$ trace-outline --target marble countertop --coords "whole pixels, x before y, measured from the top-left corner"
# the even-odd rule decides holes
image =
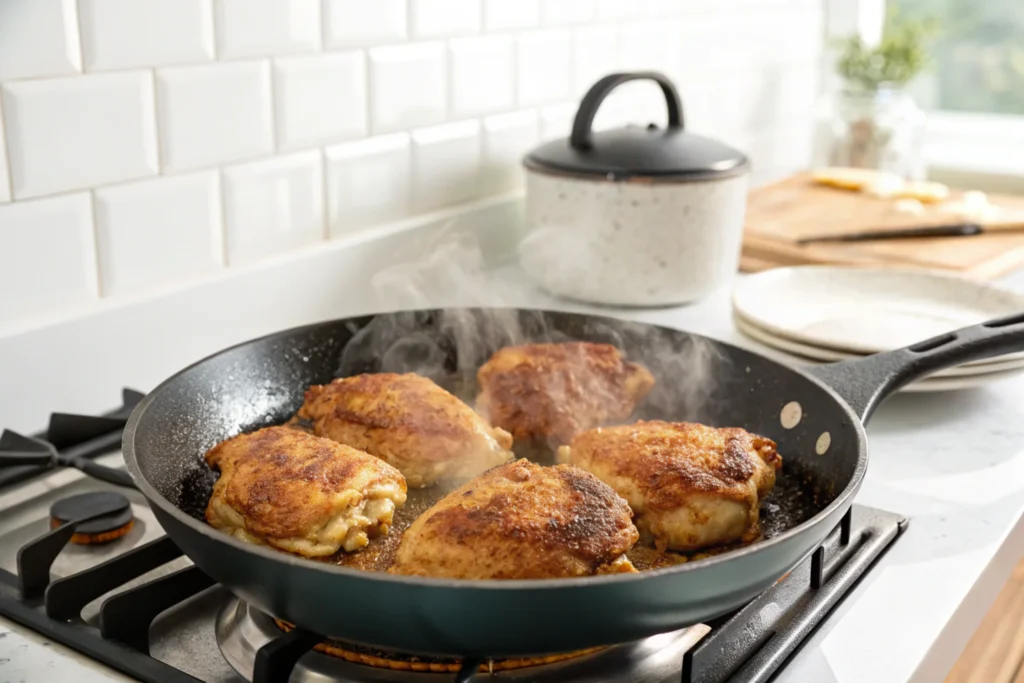
[[[786,683],[932,682],[942,680],[983,617],[1017,561],[1024,555],[1024,438],[1024,375],[977,389],[937,394],[898,394],[881,405],[868,426],[872,461],[857,502],[904,514],[911,519],[908,530],[791,661],[777,680]],[[463,293],[456,299],[441,294],[428,297],[432,305],[493,303],[596,312],[685,329],[764,352],[764,348],[736,333],[730,318],[729,289],[722,289],[694,306],[649,310],[596,309],[555,299],[532,287],[517,268],[510,266],[489,272],[481,286],[488,292],[488,302]],[[39,680],[68,657],[62,648],[41,646],[37,637],[20,634],[20,628],[0,621],[0,665],[7,680]],[[123,375],[106,382],[134,382],[140,389],[151,386],[149,373],[164,373],[168,368],[152,364],[153,347],[148,358],[135,361],[127,351],[116,356]],[[111,316],[102,323],[80,322],[76,339],[115,338]],[[291,318],[259,321],[268,331],[303,321],[293,314]],[[213,335],[202,342],[213,350],[224,346],[229,337]],[[199,305],[198,294],[184,294],[172,306]],[[160,361],[174,368],[182,365],[170,349]],[[1008,279],[1009,287],[1024,291],[1024,274]],[[233,335],[255,336],[256,327],[232,330]],[[379,300],[365,303],[365,311],[386,308]],[[224,288],[224,300],[240,301],[236,293]],[[288,273],[293,282],[305,276],[297,268]],[[390,304],[424,304],[422,298],[411,302],[399,298]],[[333,309],[332,317],[364,311]],[[302,313],[311,320],[327,316],[318,311]]]

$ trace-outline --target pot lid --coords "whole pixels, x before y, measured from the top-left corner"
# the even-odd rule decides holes
[[[584,97],[577,112],[570,137],[545,143],[530,152],[524,159],[525,167],[535,171],[618,180],[650,178],[665,180],[704,180],[741,174],[749,169],[749,161],[743,153],[721,142],[686,132],[684,128],[682,105],[674,84],[662,74],[656,72],[613,73],[598,81]],[[615,87],[632,80],[655,80],[665,96],[668,110],[668,125],[665,129],[652,124],[645,127],[632,125],[599,132],[592,131],[593,120],[601,103]]]

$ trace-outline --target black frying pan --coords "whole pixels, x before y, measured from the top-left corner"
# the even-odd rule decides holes
[[[882,398],[911,380],[948,366],[1024,348],[1024,314],[975,326],[896,351],[806,370],[792,369],[757,354],[682,331],[588,315],[509,309],[459,309],[396,313],[327,322],[277,333],[222,351],[174,375],[149,394],[134,411],[124,432],[123,451],[130,472],[168,534],[201,569],[257,608],[310,630],[353,642],[404,651],[461,656],[511,656],[565,651],[628,641],[698,623],[730,611],[755,597],[807,556],[838,523],[851,504],[867,469],[867,442],[862,423]],[[300,406],[305,388],[343,375],[382,370],[416,370],[472,396],[475,371],[493,351],[505,344],[568,339],[612,342],[649,367],[659,382],[640,412],[642,417],[698,421],[718,426],[740,426],[776,440],[785,461],[773,505],[766,506],[768,539],[703,560],[637,574],[536,581],[464,581],[404,577],[334,566],[243,543],[201,522],[213,477],[200,458],[215,443],[246,430],[284,421]],[[772,528],[772,515],[785,516],[792,506],[810,508],[788,528]]]

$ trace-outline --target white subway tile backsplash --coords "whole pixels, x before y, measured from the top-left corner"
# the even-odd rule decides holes
[[[8,255],[0,274],[0,326],[17,320],[82,305],[97,297],[95,248],[93,238],[91,205],[88,192],[71,195],[0,205],[0,254]]]
[[[80,77],[9,82],[2,87],[3,103],[14,196],[21,199],[142,177],[157,173],[152,81],[150,72],[126,72]]]
[[[412,207],[414,211],[428,211],[455,204],[471,201],[479,196],[479,178],[482,160],[480,126],[478,121],[474,120],[412,131]]]
[[[568,31],[543,31],[526,34],[519,37],[517,45],[518,69],[517,88],[519,106],[530,106],[555,102],[567,99],[572,95],[571,68],[571,39]]]
[[[620,51],[620,67],[629,70],[640,70],[658,68],[671,74],[680,63],[681,45],[679,24],[671,21],[650,21],[630,25],[623,28],[619,39]]]
[[[344,52],[278,59],[274,64],[274,108],[278,146],[282,150],[305,148],[364,136],[367,130],[366,69],[364,52]]]
[[[484,21],[487,31],[501,31],[531,28],[538,26],[540,19],[540,0],[484,0]]]
[[[0,4],[0,81],[11,79],[43,77],[69,74],[81,71],[80,46],[78,24],[75,0],[3,0]]]
[[[96,232],[101,290],[104,296],[130,294],[172,284],[216,271],[223,263],[220,203],[216,170],[163,178],[96,190],[95,197]]]
[[[539,136],[539,123],[538,114],[534,109],[525,111],[492,116],[485,119],[483,123],[483,167],[481,175],[481,195],[495,194],[521,187],[523,183],[522,157],[537,144]]]
[[[634,0],[596,0],[596,15],[598,20],[603,21],[609,21],[630,19],[637,16],[639,12],[639,4]]]
[[[157,71],[157,107],[159,120],[161,161],[165,170],[177,171],[235,161],[271,153],[273,149],[273,126],[272,122],[269,67],[266,61],[224,63],[213,66],[164,68]]]
[[[512,38],[500,36],[458,39],[451,40],[449,49],[451,101],[451,116],[464,117],[510,109],[515,103],[515,66]]]
[[[6,149],[4,128],[2,110],[2,106],[0,106],[0,204],[11,200],[10,188],[10,180],[8,172],[8,167]],[[2,100],[0,100],[0,105],[2,105]]]
[[[361,47],[404,40],[407,35],[407,0],[324,0],[323,8],[324,40],[325,47],[332,48]]]
[[[218,55],[222,58],[250,57],[311,51],[319,49],[321,39],[320,16],[320,0],[214,0]]]
[[[805,65],[799,64],[787,68],[778,74],[778,86],[772,96],[772,113],[779,122],[791,120],[791,114],[811,115],[815,108],[818,97],[822,75],[821,70],[816,64]]]
[[[0,0],[0,227],[18,225],[0,236],[0,250],[29,251],[27,273],[48,262],[50,243],[61,239],[61,273],[32,295],[30,309],[9,309],[20,316],[94,298],[159,287],[317,242],[522,187],[522,156],[540,141],[568,137],[581,97],[601,77],[614,71],[657,69],[677,82],[690,129],[750,148],[763,178],[774,177],[804,165],[813,105],[820,87],[823,10],[820,0],[140,0]],[[615,89],[596,113],[594,130],[666,120],[664,97],[652,82],[634,82]],[[37,235],[10,237],[28,225]],[[37,198],[89,189],[81,195]]]
[[[320,151],[312,151],[251,163],[224,169],[222,182],[223,186],[226,254],[229,266],[250,262],[323,240],[325,235],[322,163]]]
[[[155,66],[208,61],[214,58],[211,0],[80,0],[79,7],[84,68],[91,71]]]
[[[695,84],[680,90],[683,107],[683,113],[687,129],[701,135],[706,128],[714,119],[717,99],[714,86],[709,84]]]
[[[445,119],[447,108],[446,50],[443,42],[424,43],[376,48],[369,51],[370,69],[370,96],[371,127],[374,133],[389,132],[441,122]]]
[[[417,38],[438,38],[479,32],[482,24],[481,7],[481,0],[409,0],[411,34]]]
[[[787,122],[787,126],[771,130],[768,134],[775,136],[776,144],[773,150],[773,155],[770,159],[766,160],[771,168],[780,168],[787,173],[791,173],[802,170],[806,170],[812,161],[813,153],[813,137],[806,134],[809,125],[802,125],[803,122],[797,121],[795,125],[791,122]]]
[[[643,0],[640,4],[640,11],[643,16],[654,18],[664,18],[678,16],[687,8],[687,4],[678,0]]]
[[[329,233],[333,238],[364,228],[408,217],[410,195],[411,153],[409,135],[404,132],[331,147],[325,150]]]
[[[563,104],[553,105],[542,108],[540,114],[540,141],[548,141],[558,138],[565,138],[569,136],[578,106],[576,103],[565,103]]]
[[[594,17],[596,9],[594,0],[542,0],[542,18],[545,25],[554,26],[572,24],[579,24],[591,21]],[[624,2],[630,2],[635,0],[620,0]]]
[[[592,85],[602,77],[616,71],[618,58],[617,31],[612,26],[581,29],[572,36],[572,58],[573,90],[576,97],[582,97]]]

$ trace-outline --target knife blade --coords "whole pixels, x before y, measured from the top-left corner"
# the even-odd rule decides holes
[[[796,240],[796,244],[801,245],[825,242],[851,242],[907,238],[970,236],[983,234],[986,230],[982,225],[975,223],[957,223],[955,224],[937,225],[908,228],[863,231],[848,233],[815,235]],[[1007,231],[1004,229],[999,232]]]

